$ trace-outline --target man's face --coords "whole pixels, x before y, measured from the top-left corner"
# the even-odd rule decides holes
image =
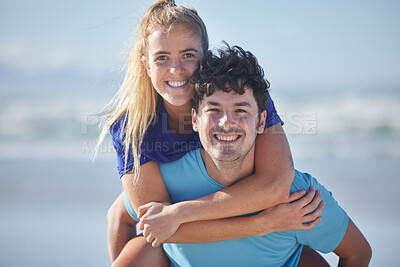
[[[210,96],[206,97],[200,102],[197,115],[193,109],[192,116],[193,129],[199,133],[200,139],[204,148],[213,160],[224,161],[242,161],[253,147],[257,133],[262,133],[265,125],[266,112],[264,110],[259,118],[257,104],[254,97],[252,89],[246,88],[245,92],[242,96],[233,92],[226,93],[222,91],[217,91]]]

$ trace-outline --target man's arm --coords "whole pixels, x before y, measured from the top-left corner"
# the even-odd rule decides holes
[[[339,262],[338,266],[351,266],[355,267],[360,266],[368,266],[372,255],[372,251],[370,245],[362,234],[349,217],[348,227],[345,234],[342,240],[338,246],[333,252],[339,256]]]

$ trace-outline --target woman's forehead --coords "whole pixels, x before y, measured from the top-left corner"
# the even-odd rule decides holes
[[[148,37],[148,43],[150,47],[153,45],[166,45],[170,44],[176,46],[183,42],[193,44],[191,45],[201,46],[201,33],[196,26],[181,24],[179,24],[170,29],[163,27],[154,30]]]

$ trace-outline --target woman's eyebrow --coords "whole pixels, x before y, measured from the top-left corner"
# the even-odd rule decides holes
[[[163,54],[172,54],[170,52],[166,51],[158,51],[154,53],[151,55],[155,56]]]
[[[190,48],[186,49],[179,51],[179,53],[193,52],[198,53],[198,50],[193,48]],[[151,55],[155,56],[163,54],[171,54],[171,52],[167,51],[157,51]]]

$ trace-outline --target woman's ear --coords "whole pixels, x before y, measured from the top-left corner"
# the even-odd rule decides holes
[[[143,55],[141,59],[141,61],[143,65],[146,70],[147,73],[150,78],[151,76],[151,74],[150,70],[149,65],[145,56]]]

